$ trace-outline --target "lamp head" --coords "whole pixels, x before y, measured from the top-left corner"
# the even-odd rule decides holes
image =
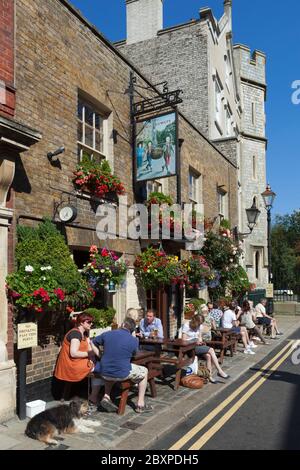
[[[47,157],[49,161],[54,162],[58,160],[57,158],[53,158],[65,152],[65,148],[66,147],[62,146],[53,152],[49,152],[47,153]]]
[[[271,189],[271,188],[270,184],[268,184],[265,192],[262,193],[262,196],[264,200],[265,206],[267,210],[271,210],[273,206],[274,201],[276,197],[276,195]]]

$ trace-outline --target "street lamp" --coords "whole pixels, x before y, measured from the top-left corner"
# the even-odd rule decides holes
[[[237,236],[239,238],[245,238],[250,235],[251,235],[256,225],[261,212],[257,207],[256,205],[256,201],[254,198],[253,202],[252,207],[248,209],[246,209],[246,213],[248,222],[248,227],[250,231],[251,232],[243,233],[238,233]]]
[[[262,193],[262,195],[267,213],[267,230],[268,252],[268,279],[270,285],[273,281],[272,266],[272,257],[271,234],[271,212],[276,195],[271,189],[271,186],[268,184],[265,192]],[[273,299],[270,299],[268,305],[268,313],[271,314],[273,313]]]

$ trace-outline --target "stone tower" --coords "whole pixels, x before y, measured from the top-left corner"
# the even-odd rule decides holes
[[[241,140],[240,175],[242,194],[241,221],[242,231],[247,231],[245,209],[251,206],[254,200],[261,211],[260,219],[252,234],[245,241],[245,263],[250,280],[262,288],[267,284],[268,275],[267,242],[266,237],[267,217],[261,193],[265,191],[266,185],[266,156],[267,142],[265,130],[266,126],[265,106],[266,94],[266,57],[264,53],[256,51],[251,55],[250,49],[243,45],[234,45],[234,61],[243,110],[240,130]]]
[[[126,0],[127,24],[127,44],[131,44],[150,39],[156,36],[158,31],[163,28],[163,0]]]

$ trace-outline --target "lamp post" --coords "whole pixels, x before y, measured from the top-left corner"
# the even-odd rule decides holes
[[[271,186],[268,184],[265,192],[262,193],[262,195],[267,213],[267,232],[268,254],[268,281],[271,285],[273,281],[272,266],[272,257],[271,234],[271,212],[276,195],[271,189]],[[273,298],[269,299],[268,306],[268,313],[271,314],[273,313]]]

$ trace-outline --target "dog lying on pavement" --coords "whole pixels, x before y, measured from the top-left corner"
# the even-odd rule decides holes
[[[53,438],[59,434],[69,434],[81,432],[84,433],[93,433],[96,431],[91,427],[97,427],[101,425],[100,421],[84,420],[82,419],[88,410],[88,401],[76,398],[71,401],[69,405],[61,405],[42,412],[31,418],[26,427],[25,434],[29,437],[51,445],[57,445],[58,441]]]

